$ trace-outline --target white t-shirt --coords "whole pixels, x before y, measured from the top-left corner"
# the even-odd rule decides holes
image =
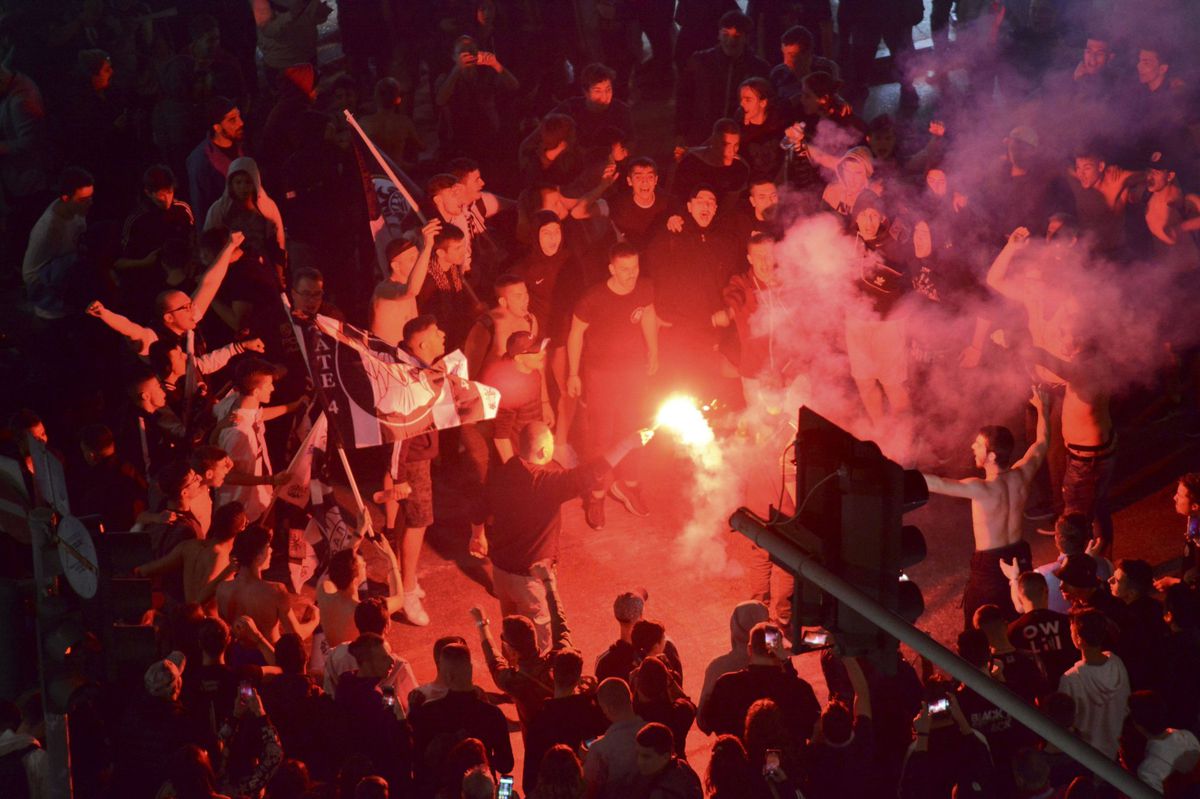
[[[22,274],[26,286],[36,279],[41,268],[53,259],[76,251],[79,241],[87,226],[86,217],[80,215],[63,218],[57,211],[63,201],[57,199],[47,207],[32,229],[23,261]]]
[[[1191,772],[1200,758],[1200,741],[1188,730],[1168,729],[1166,738],[1148,741],[1144,758],[1138,769],[1137,777],[1156,791],[1163,791],[1163,783],[1173,772]]]

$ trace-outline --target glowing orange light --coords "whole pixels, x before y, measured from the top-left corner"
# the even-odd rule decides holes
[[[704,447],[713,442],[715,437],[711,427],[702,412],[695,398],[682,395],[674,395],[666,400],[660,407],[656,415],[655,429],[664,428],[674,433],[684,445],[691,447]]]

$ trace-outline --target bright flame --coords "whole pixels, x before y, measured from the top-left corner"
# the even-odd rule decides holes
[[[655,421],[655,429],[662,427],[674,432],[683,444],[690,447],[705,447],[713,442],[715,437],[713,431],[694,398],[682,395],[674,395],[666,400],[659,408]]]

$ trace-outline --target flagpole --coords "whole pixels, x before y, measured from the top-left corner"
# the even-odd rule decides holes
[[[385,175],[395,186],[409,204],[423,226],[427,221],[418,204],[397,176],[386,159],[378,150],[374,144],[367,136],[350,110],[346,108],[343,112],[347,121],[356,132],[381,167]]]
[[[338,454],[345,473],[360,516],[366,520],[366,531],[369,535],[374,533],[372,524],[356,480],[349,463],[340,434],[335,425],[331,421],[328,425],[328,433]],[[294,335],[300,348],[304,363],[319,402],[328,419],[328,403],[320,386],[313,375],[302,335],[293,315],[291,305],[285,292],[281,292],[280,297]]]

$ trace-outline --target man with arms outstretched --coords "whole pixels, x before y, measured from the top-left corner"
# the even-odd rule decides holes
[[[1010,609],[1009,582],[1000,569],[1001,560],[1016,559],[1021,572],[1032,570],[1030,546],[1022,538],[1023,513],[1031,482],[1046,455],[1049,436],[1045,392],[1038,387],[1031,401],[1037,412],[1037,436],[1023,457],[1014,464],[1011,459],[1014,442],[1011,432],[1006,427],[990,426],[982,428],[972,445],[976,466],[984,471],[984,478],[949,479],[924,474],[930,492],[971,499],[972,516],[975,550],[963,599],[964,625],[969,628],[976,608],[987,603]]]

